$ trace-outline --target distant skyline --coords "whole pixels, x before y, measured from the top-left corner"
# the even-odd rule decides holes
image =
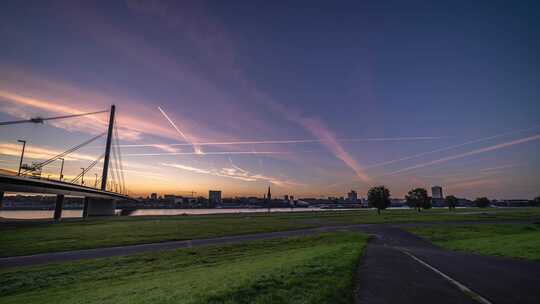
[[[271,184],[273,196],[345,196],[353,189],[363,198],[370,186],[386,185],[394,197],[403,197],[410,188],[442,185],[444,194],[470,198],[531,198],[540,195],[540,34],[540,3],[533,1],[454,1],[450,3],[433,3],[429,1],[297,1],[292,4],[263,1],[128,1],[43,1],[37,2],[3,1],[0,5],[0,121],[81,113],[105,110],[115,103],[128,190],[136,196],[153,192],[185,195],[193,191],[206,195],[209,189],[223,190],[223,198],[239,195],[263,195]],[[21,148],[16,139],[27,139],[25,162],[41,161],[106,130],[107,113],[92,116],[34,124],[0,126],[0,168],[16,170]],[[66,158],[65,176],[73,176],[104,152],[104,139]],[[44,168],[44,175],[58,176],[59,162]],[[88,175],[90,180],[102,169],[98,164]]]

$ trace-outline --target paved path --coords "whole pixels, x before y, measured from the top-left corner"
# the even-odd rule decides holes
[[[217,245],[267,239],[317,234],[323,232],[360,229],[369,225],[354,225],[351,226],[322,227],[318,228],[266,233],[262,233],[242,235],[203,239],[180,241],[171,241],[156,243],[123,246],[58,252],[23,256],[0,258],[0,268],[4,268],[20,266],[27,266],[61,262],[73,261],[85,259],[100,258],[118,256],[175,249],[186,248],[208,245]]]
[[[274,238],[306,235],[323,232],[327,232],[341,230],[364,230],[369,227],[400,227],[419,226],[442,225],[459,225],[482,224],[505,223],[529,223],[533,220],[507,220],[505,221],[477,221],[473,222],[469,221],[443,222],[402,223],[392,224],[367,224],[336,226],[323,227],[288,231],[250,234],[215,238],[180,241],[171,241],[156,243],[89,249],[38,254],[34,255],[9,257],[0,258],[0,268],[4,268],[20,266],[27,266],[61,262],[73,261],[85,259],[99,258],[128,255],[133,254],[184,248],[207,245],[216,245]]]
[[[514,259],[494,257],[443,250],[420,238],[397,227],[376,225],[361,229],[375,236],[367,246],[359,271],[356,299],[358,303],[511,303],[539,303],[540,295],[540,263]]]

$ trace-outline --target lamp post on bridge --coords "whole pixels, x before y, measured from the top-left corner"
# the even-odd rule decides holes
[[[26,140],[18,140],[18,142],[23,143],[23,144],[20,160],[18,172],[18,174],[16,175],[20,176],[21,172],[22,163],[23,163],[24,154],[25,150]]]
[[[59,181],[62,181],[63,177],[64,160],[64,158],[59,158],[60,161],[61,159],[61,166],[59,178]]]
[[[82,185],[84,185],[84,178],[85,168],[80,168],[82,169],[81,184]]]

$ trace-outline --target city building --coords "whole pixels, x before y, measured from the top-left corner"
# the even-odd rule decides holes
[[[443,190],[441,186],[433,186],[432,189],[432,198],[437,199],[443,199]]]
[[[217,205],[221,205],[222,203],[221,191],[217,190],[209,190],[209,194],[208,198],[210,207],[214,207]]]
[[[360,198],[360,204],[362,208],[367,208],[371,207],[369,205],[369,201],[368,201],[366,197],[366,199],[362,198],[361,200]]]
[[[353,190],[351,190],[347,195],[347,199],[348,201],[356,203],[358,200],[357,192]]]
[[[431,190],[432,190],[432,205],[435,207],[440,207],[444,206],[444,201],[443,190],[441,186],[433,186]]]
[[[176,195],[172,194],[165,194],[163,197],[163,201],[167,202],[168,203],[175,203],[176,197]]]
[[[150,198],[152,200],[157,200],[158,198],[157,193],[151,193]]]

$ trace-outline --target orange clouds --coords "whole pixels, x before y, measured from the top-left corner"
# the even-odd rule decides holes
[[[36,159],[41,159],[43,160],[51,158],[63,152],[59,150],[47,148],[33,146],[31,145],[27,145],[25,151],[25,158]],[[21,154],[21,145],[10,143],[0,143],[0,154],[19,157]],[[94,161],[97,157],[89,155],[78,153],[72,153],[64,157],[65,160],[83,160]]]

